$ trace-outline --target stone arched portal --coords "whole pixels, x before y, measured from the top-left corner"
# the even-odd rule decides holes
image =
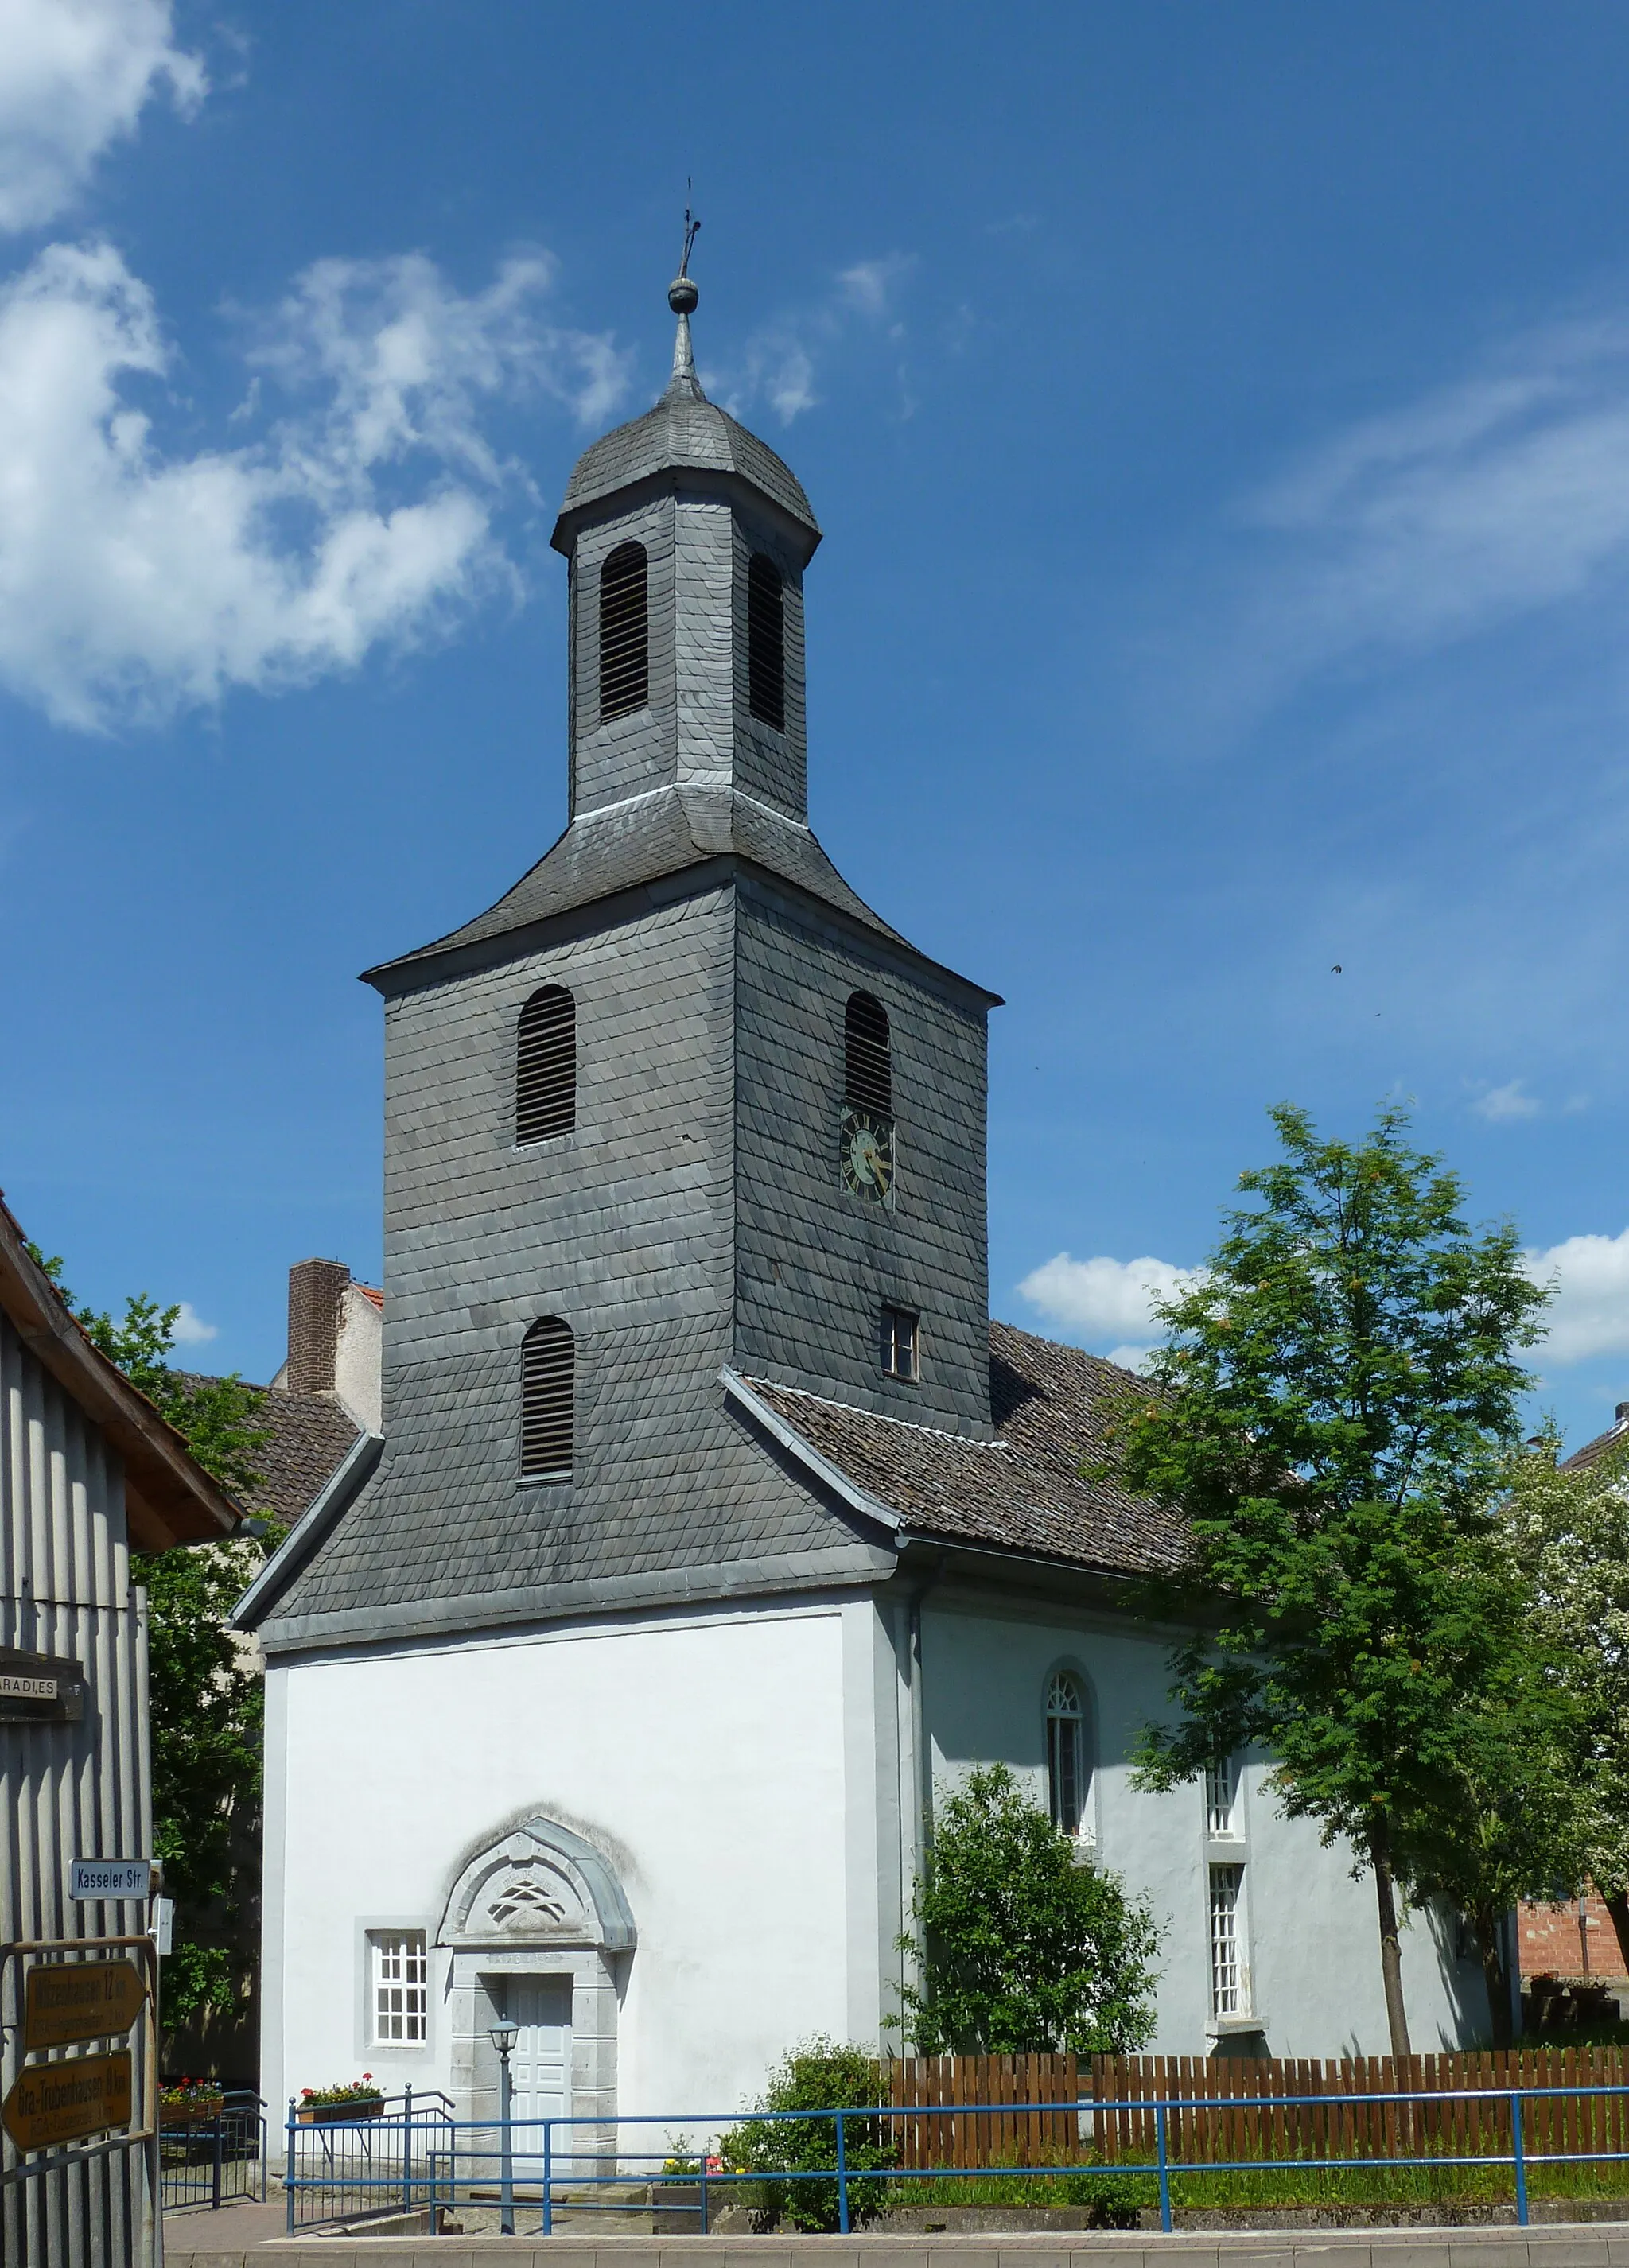
[[[489,2030],[498,2015],[511,2016],[549,2038],[557,2018],[562,2030],[560,2109],[573,2118],[594,2120],[614,2117],[617,2104],[616,2058],[618,2010],[638,1933],[622,1885],[603,1853],[562,1824],[539,1814],[509,1828],[461,1867],[446,1901],[436,1940],[451,1955],[448,1979],[452,2080],[458,2116],[480,2120],[498,2116],[498,2063]],[[575,2129],[577,2149],[598,2155],[613,2148],[612,2130]],[[541,2112],[550,2100],[546,2053],[527,2069]]]

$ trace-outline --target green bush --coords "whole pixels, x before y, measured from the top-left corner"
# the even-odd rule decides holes
[[[722,2136],[719,2149],[726,2169],[763,2176],[762,2198],[755,2216],[764,2228],[786,2221],[800,2230],[827,2234],[839,2228],[838,2185],[836,2180],[777,2180],[776,2176],[836,2174],[837,2121],[827,2116],[746,2122]],[[800,2112],[867,2108],[881,2102],[883,2081],[879,2063],[866,2051],[816,2035],[789,2051],[770,2072],[760,2110]],[[896,2152],[886,2118],[857,2117],[844,2121],[844,2154],[851,2223],[872,2220],[881,2211],[888,2187],[882,2176],[896,2163]]]
[[[1138,2227],[1147,2180],[1123,2175],[1076,2173],[1064,2177],[1064,2201],[1070,2205],[1087,2207],[1087,2224],[1090,2228],[1127,2229]]]
[[[1088,1862],[1003,1764],[977,1767],[940,1802],[930,1868],[916,1886],[913,1913],[923,1940],[923,1984],[903,1986],[903,2021],[918,2054],[997,2054],[1057,2051],[1124,2053],[1141,2047],[1152,2033],[1159,1931],[1146,1905],[1129,1894],[1117,1875]]]

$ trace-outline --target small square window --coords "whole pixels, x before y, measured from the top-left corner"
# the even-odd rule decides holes
[[[913,1381],[919,1378],[919,1359],[918,1349],[919,1319],[914,1313],[886,1305],[881,1314],[881,1359],[882,1371],[888,1375]]]
[[[428,1967],[426,1934],[424,1931],[381,1932],[371,1936],[371,2029],[372,2044],[423,2044],[428,2038]]]

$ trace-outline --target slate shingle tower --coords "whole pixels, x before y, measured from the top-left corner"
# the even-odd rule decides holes
[[[458,1621],[499,1594],[514,1614],[669,1587],[680,1570],[728,1564],[727,1584],[809,1577],[859,1552],[749,1435],[721,1380],[727,1368],[978,1439],[991,1432],[985,1219],[986,992],[917,953],[844,883],[807,826],[803,575],[822,534],[797,477],[770,448],[705,397],[694,371],[688,318],[695,287],[681,278],[673,377],[653,409],[593,444],[571,474],[553,541],[570,563],[570,826],[499,902],[450,936],[368,972],[387,1005],[385,1456],[374,1484],[284,1609],[387,1622]],[[532,1354],[569,1377],[570,1478],[522,1474],[527,1334],[544,1319],[570,1331]],[[526,1014],[562,1019],[557,1049],[575,1048],[575,1094],[542,1139],[517,1119],[517,1050]]]

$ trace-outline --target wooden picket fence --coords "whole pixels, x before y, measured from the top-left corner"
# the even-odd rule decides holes
[[[1079,2161],[1087,2152],[1103,2160],[1149,2163],[1156,2154],[1154,2102],[1177,2101],[1197,2106],[1168,2113],[1167,2147],[1170,2159],[1191,2162],[1509,2154],[1513,2142],[1509,2101],[1456,2098],[1456,2089],[1559,2089],[1523,2102],[1523,2146],[1529,2154],[1629,2152],[1629,2095],[1589,2095],[1581,2089],[1629,2086],[1629,2053],[1623,2049],[1548,2047],[1504,2051],[1321,2060],[1046,2056],[907,2058],[891,2065],[891,2102],[900,2109],[951,2105],[949,2115],[895,2121],[901,2161],[906,2168],[1031,2166]],[[1391,2093],[1419,2098],[1404,2103],[1360,2100]]]
[[[1079,2060],[1072,2053],[1002,2056],[911,2058],[893,2062],[891,2102],[903,2109],[932,2105],[999,2105],[993,2111],[955,2110],[945,2115],[894,2121],[901,2163],[907,2168],[1025,2166],[1075,2161],[1080,2154],[1080,2119],[1076,2110],[1026,2110],[1025,2104],[1075,2104],[1080,2093]]]

